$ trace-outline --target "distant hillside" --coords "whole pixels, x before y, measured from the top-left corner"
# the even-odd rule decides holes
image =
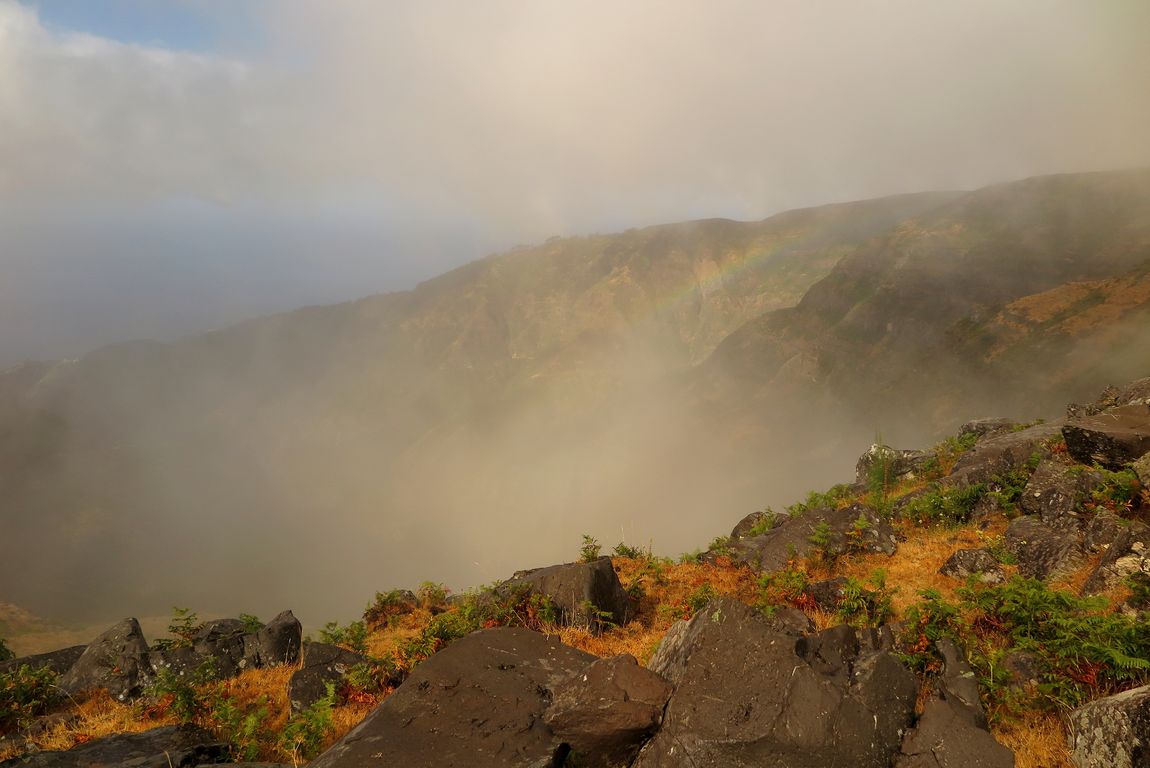
[[[134,342],[101,349],[77,361],[26,364],[0,376],[0,520],[0,595],[45,614],[114,614],[165,610],[174,601],[207,611],[257,609],[247,601],[312,600],[312,614],[345,615],[361,606],[332,603],[318,579],[347,585],[342,594],[360,594],[372,583],[416,582],[431,573],[466,583],[482,580],[519,556],[526,540],[565,547],[572,533],[564,527],[619,529],[607,500],[626,505],[658,478],[640,480],[615,429],[654,447],[648,428],[629,430],[632,406],[613,414],[607,400],[637,387],[653,410],[643,416],[674,428],[648,385],[705,358],[728,333],[762,312],[793,304],[843,257],[896,222],[954,197],[931,193],[796,211],[752,223],[712,220],[549,242],[472,263],[405,292],[274,316],[170,344]],[[628,535],[648,535],[648,510],[630,516]]]
[[[911,195],[789,212],[760,222],[702,221],[544,243],[480,260],[404,292],[278,315],[170,344],[136,342],[107,347],[76,361],[26,364],[0,375],[0,596],[48,617],[99,618],[161,613],[174,603],[207,613],[269,612],[289,604],[319,620],[354,616],[361,607],[346,597],[435,577],[457,587],[489,581],[525,564],[525,554],[554,562],[583,533],[671,552],[694,548],[723,520],[795,497],[842,475],[878,432],[889,442],[924,444],[974,413],[1040,416],[1150,370],[1145,269],[1150,259],[1150,171],[1044,177],[970,192]]]

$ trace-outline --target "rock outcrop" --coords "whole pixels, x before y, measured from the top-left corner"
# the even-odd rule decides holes
[[[630,612],[629,599],[619,580],[609,557],[601,557],[593,561],[558,565],[520,572],[499,587],[498,591],[505,594],[523,588],[548,597],[560,611],[560,621],[572,625],[602,626],[604,618],[617,625],[625,624]]]
[[[691,765],[739,766],[783,765],[807,768],[830,765],[888,766],[912,717],[917,684],[913,675],[889,652],[885,633],[838,627],[809,637],[788,633],[750,607],[724,598],[708,605],[689,622],[682,622],[671,629],[649,665],[675,685],[661,729],[643,749],[634,765],[638,768]]]
[[[1073,420],[1062,429],[1070,455],[1076,460],[1084,464],[1098,464],[1114,471],[1137,460],[1150,451],[1150,405],[1139,403],[1111,408],[1092,416]]]
[[[328,683],[338,684],[355,665],[365,663],[369,660],[361,654],[333,645],[322,643],[307,643],[304,650],[302,667],[292,674],[289,684],[289,700],[294,711],[305,709],[326,695]]]
[[[983,584],[998,584],[1005,581],[1005,575],[999,562],[987,548],[965,548],[956,550],[941,567],[939,572],[944,575],[964,581],[972,576],[976,576]]]
[[[1071,756],[1077,768],[1134,768],[1150,764],[1150,686],[1143,686],[1092,702],[1072,712],[1069,718],[1071,741]]]
[[[554,690],[586,670],[597,658],[560,643],[558,639],[524,629],[498,628],[478,631],[450,645],[417,667],[406,681],[363,722],[308,765],[312,768],[353,768],[357,766],[401,766],[411,768],[466,766],[473,768],[542,768],[562,765],[572,747],[554,734],[544,719]]]
[[[139,695],[152,676],[152,670],[147,643],[137,620],[129,617],[107,630],[89,644],[79,658],[58,682],[59,688],[69,694],[103,688],[114,698],[122,701]]]

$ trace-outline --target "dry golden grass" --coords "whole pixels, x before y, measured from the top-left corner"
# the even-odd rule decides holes
[[[998,741],[1014,751],[1016,760],[1016,768],[1073,768],[1069,755],[1068,744],[1065,726],[1058,715],[1046,713],[1033,713],[1024,720],[992,725],[992,733]]]

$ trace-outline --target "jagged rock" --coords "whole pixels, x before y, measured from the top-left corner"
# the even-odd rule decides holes
[[[939,570],[940,574],[964,581],[972,575],[976,575],[980,581],[986,584],[998,584],[1005,581],[1005,574],[1000,564],[990,551],[985,548],[966,548],[957,550],[952,554]]]
[[[985,714],[980,701],[976,678],[957,645],[947,637],[935,644],[944,660],[943,672],[914,729],[907,733],[901,747],[901,753],[894,768],[1013,768],[1015,762],[1013,752],[996,741],[989,731]]]
[[[1066,573],[1081,564],[1084,554],[1080,533],[1073,529],[1048,525],[1035,516],[1023,516],[1012,521],[1006,530],[1004,538],[1007,548],[1017,558],[1019,571],[1023,576],[1045,580],[1055,575]]]
[[[50,652],[18,657],[0,663],[0,673],[6,673],[17,669],[23,665],[35,670],[48,669],[58,675],[62,675],[70,669],[80,658],[87,646],[79,645]]]
[[[600,622],[594,611],[588,612],[588,604],[598,611],[605,613],[611,622],[621,626],[628,620],[630,611],[628,596],[619,581],[609,557],[601,557],[589,563],[573,563],[546,567],[518,573],[499,587],[499,592],[509,592],[524,586],[551,599],[560,612],[561,621],[571,624],[599,626]]]
[[[1071,757],[1078,768],[1133,768],[1150,765],[1150,686],[1142,686],[1108,697],[1094,701],[1072,712],[1069,717],[1071,749]]]
[[[960,438],[969,435],[973,435],[980,440],[984,438],[996,436],[1012,431],[1018,426],[1017,422],[1007,418],[984,418],[968,421],[960,426],[958,434]]]
[[[644,742],[658,727],[662,720],[664,709],[673,687],[657,674],[639,665],[632,655],[624,655],[595,661],[582,673],[555,687],[551,706],[547,709],[544,718],[557,737],[570,744],[573,753],[579,756],[579,765],[588,768],[610,768],[631,763]]]
[[[933,452],[895,449],[881,444],[874,444],[862,454],[856,463],[856,483],[864,487],[871,483],[876,473],[881,474],[884,482],[889,484],[899,480],[912,479],[923,470],[924,466],[937,457]]]
[[[204,728],[191,724],[158,727],[141,733],[119,734],[94,740],[65,751],[43,751],[1,762],[2,768],[103,768],[113,766],[123,766],[127,768],[188,768],[202,764],[216,764],[228,762],[230,749]]]
[[[297,663],[302,645],[302,626],[291,610],[284,610],[253,635],[248,635],[245,639],[244,659],[249,665],[257,667],[271,667],[280,665]]]
[[[1037,454],[1045,458],[1051,455],[1045,443],[1061,434],[1061,423],[1047,423],[987,438],[977,443],[973,449],[959,457],[951,474],[941,482],[948,485],[985,483],[1012,470],[1026,466],[1033,456]]]
[[[558,639],[520,628],[497,628],[477,631],[446,647],[415,668],[406,682],[372,712],[367,719],[312,762],[308,768],[329,768],[365,765],[419,767],[468,766],[472,768],[539,768],[562,765],[571,747],[553,733],[543,720],[553,690],[585,670],[596,657],[562,644]]]
[[[814,547],[811,538],[822,521],[829,527],[828,552],[840,553],[851,547],[854,551],[875,552],[891,555],[897,550],[897,540],[888,522],[863,505],[856,504],[840,509],[827,507],[809,510],[796,517],[786,516],[780,524],[761,535],[730,542],[732,560],[756,567],[765,572],[782,569],[793,557],[806,557]],[[855,524],[860,518],[866,522],[861,529]]]
[[[1127,522],[1109,510],[1102,509],[1096,513],[1086,525],[1084,531],[1083,543],[1088,552],[1095,552],[1110,547],[1126,529]]]
[[[636,759],[635,768],[693,765],[732,766],[786,765],[802,768],[831,765],[888,766],[911,719],[918,686],[914,675],[888,651],[881,633],[842,627],[805,637],[785,633],[752,608],[728,599],[711,602],[689,622],[676,625],[668,634],[648,666],[676,684],[660,729]]]
[[[151,676],[148,646],[137,619],[129,618],[122,621],[107,630],[89,644],[72,667],[60,678],[58,685],[60,689],[70,694],[102,688],[107,689],[110,696],[122,701],[140,695]]]
[[[1079,471],[1060,461],[1048,459],[1041,462],[1031,476],[1018,501],[1024,513],[1038,515],[1045,523],[1056,524],[1071,522],[1077,526],[1077,512],[1081,503],[1097,485],[1100,479],[1096,473]]]
[[[1126,525],[1106,551],[1098,565],[1085,582],[1082,590],[1084,594],[1093,594],[1119,584],[1126,578],[1138,572],[1150,574],[1150,528],[1140,522],[1134,521]]]
[[[327,683],[338,683],[345,678],[349,670],[357,664],[365,663],[369,660],[361,654],[330,644],[313,642],[306,645],[304,650],[302,667],[293,674],[289,683],[289,699],[293,710],[297,711],[305,709],[326,695]]]
[[[1064,426],[1062,432],[1067,444],[1068,451],[1073,458],[1083,464],[1098,464],[1112,470],[1117,470],[1135,461],[1150,451],[1150,404],[1121,405],[1095,415],[1072,421]]]

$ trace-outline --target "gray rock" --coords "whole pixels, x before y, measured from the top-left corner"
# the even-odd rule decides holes
[[[1096,473],[1077,471],[1061,461],[1048,459],[1040,463],[1030,478],[1019,500],[1020,507],[1027,514],[1037,515],[1047,524],[1079,524],[1077,513],[1082,502],[1088,498],[1100,479]]]
[[[244,658],[249,665],[259,667],[272,667],[287,664],[294,664],[298,662],[302,644],[302,626],[291,610],[284,610],[253,635],[248,635],[245,639]]]
[[[583,768],[606,768],[630,764],[647,738],[657,729],[662,720],[664,709],[673,687],[657,674],[639,665],[631,655],[596,660],[582,673],[554,687],[552,703],[543,717],[558,738],[568,743]]]
[[[943,637],[936,645],[944,661],[943,672],[914,729],[908,733],[903,741],[899,758],[895,762],[896,768],[1013,768],[1015,760],[1012,751],[997,742],[989,732],[986,718],[979,696],[977,681],[962,652],[952,640]]]
[[[165,726],[138,733],[120,734],[94,740],[65,751],[51,751],[39,752],[1,762],[2,768],[109,768],[114,765],[129,768],[190,768],[197,765],[225,763],[229,758],[229,748],[205,729],[191,724]]]
[[[1087,405],[1070,404],[1067,409],[1068,418],[1076,418],[1096,415],[1111,408],[1128,405],[1150,405],[1150,376],[1130,383],[1120,388],[1109,386],[1105,388],[1096,401]]]
[[[829,553],[834,554],[845,552],[849,548],[855,551],[881,553],[890,555],[897,551],[897,540],[888,522],[863,505],[855,504],[842,509],[828,507],[809,510],[796,517],[787,516],[779,525],[761,535],[730,542],[732,561],[750,565],[766,572],[783,569],[793,557],[805,557],[815,549],[810,539],[820,524],[825,522],[829,528]],[[860,515],[867,525],[860,531],[855,527]]]
[[[998,584],[1005,581],[1005,575],[1001,565],[987,548],[963,548],[955,551],[939,570],[941,574],[964,581],[972,576],[977,576],[982,583],[989,584]]]
[[[334,645],[322,643],[310,643],[305,646],[302,667],[293,674],[289,683],[289,698],[293,711],[299,711],[307,708],[326,695],[328,683],[339,684],[346,676],[349,670],[356,665],[368,662],[367,657],[355,652]]]
[[[1071,749],[1071,757],[1078,768],[1137,768],[1150,765],[1150,686],[1143,686],[1092,702],[1072,712],[1069,717]]]
[[[1084,594],[1093,594],[1117,585],[1130,576],[1136,573],[1150,574],[1150,528],[1140,522],[1134,521],[1125,526],[1108,548],[1097,566],[1085,582],[1082,590]]]
[[[48,669],[58,675],[63,675],[77,662],[87,646],[79,645],[55,651],[18,657],[0,663],[0,673],[12,672],[23,665],[35,670]]]
[[[1035,516],[1022,516],[1011,522],[1004,535],[1006,547],[1017,557],[1019,570],[1023,576],[1045,580],[1054,576],[1064,574],[1079,566],[1083,561],[1085,554],[1080,534],[1075,530],[1048,525]]]
[[[248,665],[245,652],[248,645],[245,640],[246,625],[238,619],[219,619],[204,623],[193,638],[193,652],[202,659],[211,659],[215,674],[221,678],[232,678]]]
[[[735,540],[749,537],[754,529],[758,528],[768,530],[787,518],[785,513],[778,513],[768,510],[761,510],[749,514],[737,523],[730,534],[730,538]]]
[[[847,579],[843,577],[835,577],[835,578],[817,581],[809,584],[803,590],[816,604],[821,610],[834,611],[844,596],[844,588],[847,583]]]
[[[60,678],[58,685],[61,690],[73,695],[85,691],[104,688],[114,698],[123,701],[140,695],[151,678],[151,666],[148,647],[137,619],[130,618],[122,621],[107,630],[89,644],[72,667]]]
[[[629,599],[619,580],[609,557],[601,557],[589,563],[572,563],[536,569],[515,574],[512,579],[500,585],[497,591],[504,594],[524,587],[550,598],[559,610],[561,621],[574,625],[589,625],[597,628],[603,624],[595,613],[587,610],[588,605],[608,616],[611,622],[621,626],[629,619],[630,609]]]
[[[950,476],[943,480],[943,484],[973,484],[990,482],[997,476],[1026,466],[1033,456],[1049,457],[1049,450],[1046,446],[1047,441],[1061,435],[1061,423],[1046,423],[991,437],[981,441],[970,451],[959,458]]]
[[[752,608],[727,599],[711,602],[688,623],[672,628],[648,666],[676,684],[662,726],[634,763],[635,768],[691,765],[742,768],[767,765],[813,768],[831,765],[856,766],[888,766],[912,717],[918,681],[886,648],[881,633],[862,632],[843,626],[805,638],[785,633]]]
[[[1115,407],[1095,415],[1071,421],[1062,429],[1068,451],[1075,460],[1085,464],[1096,463],[1112,470],[1117,470],[1135,461],[1150,451],[1150,405],[1138,404]]]
[[[558,639],[520,628],[498,628],[478,631],[451,644],[415,668],[408,680],[370,714],[367,719],[309,764],[309,768],[347,768],[351,766],[402,766],[406,768],[465,766],[472,768],[539,768],[562,765],[570,749],[544,722],[543,715],[551,701],[551,693],[595,662],[595,657],[560,643]]]
[[[1090,552],[1096,552],[1110,547],[1126,529],[1128,523],[1109,510],[1101,509],[1090,520],[1085,526],[1083,541],[1085,548]]]

